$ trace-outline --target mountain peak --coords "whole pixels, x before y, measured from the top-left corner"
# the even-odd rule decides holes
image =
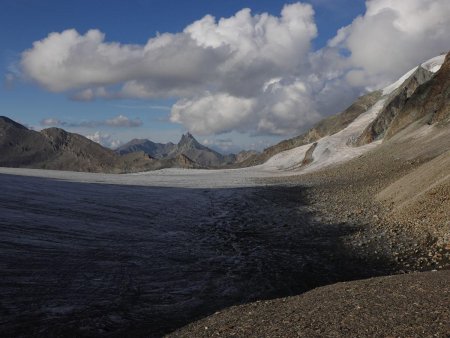
[[[181,140],[186,139],[192,139],[196,140],[195,139],[191,133],[190,132],[186,132],[188,133],[182,135]]]
[[[199,146],[201,147],[200,143],[198,142],[190,132],[185,133],[187,134],[183,134],[178,144],[178,146],[188,145],[192,145],[196,147]]]

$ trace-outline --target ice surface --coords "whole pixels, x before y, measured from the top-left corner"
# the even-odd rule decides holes
[[[342,225],[313,223],[302,200],[302,187],[204,188],[157,187],[172,181],[179,185],[217,185],[214,181],[225,175],[228,184],[250,184],[238,174],[247,171],[216,172],[171,170],[142,175],[99,175],[64,172],[17,170],[23,176],[0,174],[0,331],[3,337],[95,337],[112,336],[159,337],[180,326],[228,306],[256,300],[297,294],[315,286],[340,280],[362,278],[366,267],[350,260],[347,252],[340,252],[339,238],[352,230]],[[346,264],[330,264],[330,257]]]
[[[120,175],[114,174],[87,173],[64,171],[16,168],[0,168],[0,174],[6,174],[47,178],[74,182],[124,185],[143,186],[166,187],[195,188],[224,188],[257,186],[263,184],[257,179],[278,175],[289,175],[289,173],[279,172],[272,170],[265,170],[261,168],[228,169],[220,170],[190,169],[179,169],[173,168],[154,171],[131,174],[122,174]]]

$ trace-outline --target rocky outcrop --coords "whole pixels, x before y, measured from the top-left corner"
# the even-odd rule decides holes
[[[317,142],[315,142],[306,152],[306,153],[301,165],[304,166],[309,164],[313,162],[313,156],[314,150],[315,150],[317,146]]]
[[[44,169],[96,172],[117,173],[156,170],[166,168],[201,168],[218,166],[234,161],[236,157],[222,155],[198,143],[190,133],[183,136],[178,144],[160,144],[145,140],[132,140],[127,147],[122,147],[115,151],[104,147],[79,134],[71,133],[59,128],[50,128],[37,132],[29,129],[6,117],[0,117],[0,166],[9,167],[22,167]]]
[[[174,163],[173,167],[176,167],[188,169],[200,168],[200,166],[195,162],[185,155],[183,154],[178,154],[174,159]]]
[[[234,157],[232,155],[231,157],[225,156],[201,144],[194,138],[192,134],[187,133],[182,136],[180,140],[176,146],[168,155],[169,158],[178,156],[182,154],[190,159],[196,163],[200,166],[208,168],[217,167],[231,163],[234,161]]]
[[[385,106],[374,121],[366,128],[356,142],[356,145],[364,145],[383,138],[398,114],[402,111],[409,99],[420,85],[428,81],[433,77],[433,73],[419,66],[415,72],[398,88],[392,93],[390,95],[386,102]]]
[[[415,122],[419,123],[417,127],[424,124],[446,124],[450,123],[450,53],[449,53],[440,69],[432,79],[418,87],[414,93],[406,103],[401,111],[395,116],[386,133],[385,139],[387,140],[393,137],[402,130],[406,128]]]
[[[389,140],[401,131],[415,123],[415,129],[425,124],[446,123],[450,122],[450,54],[447,54],[444,62],[439,70],[435,74],[419,66],[415,72],[398,88],[390,95],[386,102],[385,106],[378,116],[365,130],[357,140],[357,145],[364,145],[380,139]]]

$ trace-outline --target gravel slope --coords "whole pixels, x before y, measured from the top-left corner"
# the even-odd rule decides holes
[[[262,301],[237,307],[232,307],[186,327],[167,336],[168,337],[309,337],[450,337],[450,270],[446,271],[410,274],[375,278],[353,282],[347,282],[319,288],[299,296],[269,301]]]

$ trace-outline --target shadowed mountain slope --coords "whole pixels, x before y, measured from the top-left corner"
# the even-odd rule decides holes
[[[0,166],[9,167],[22,167],[61,170],[96,172],[108,172],[117,173],[131,171],[139,171],[152,168],[155,162],[143,153],[138,153],[120,156],[113,151],[102,146],[78,134],[70,133],[58,128],[45,129],[40,132],[30,130],[6,117],[0,117]]]
[[[38,132],[29,130],[25,127],[6,117],[0,115],[0,166],[14,167],[25,166],[30,166],[34,164],[43,162],[54,157],[55,153],[53,147],[45,136]]]

